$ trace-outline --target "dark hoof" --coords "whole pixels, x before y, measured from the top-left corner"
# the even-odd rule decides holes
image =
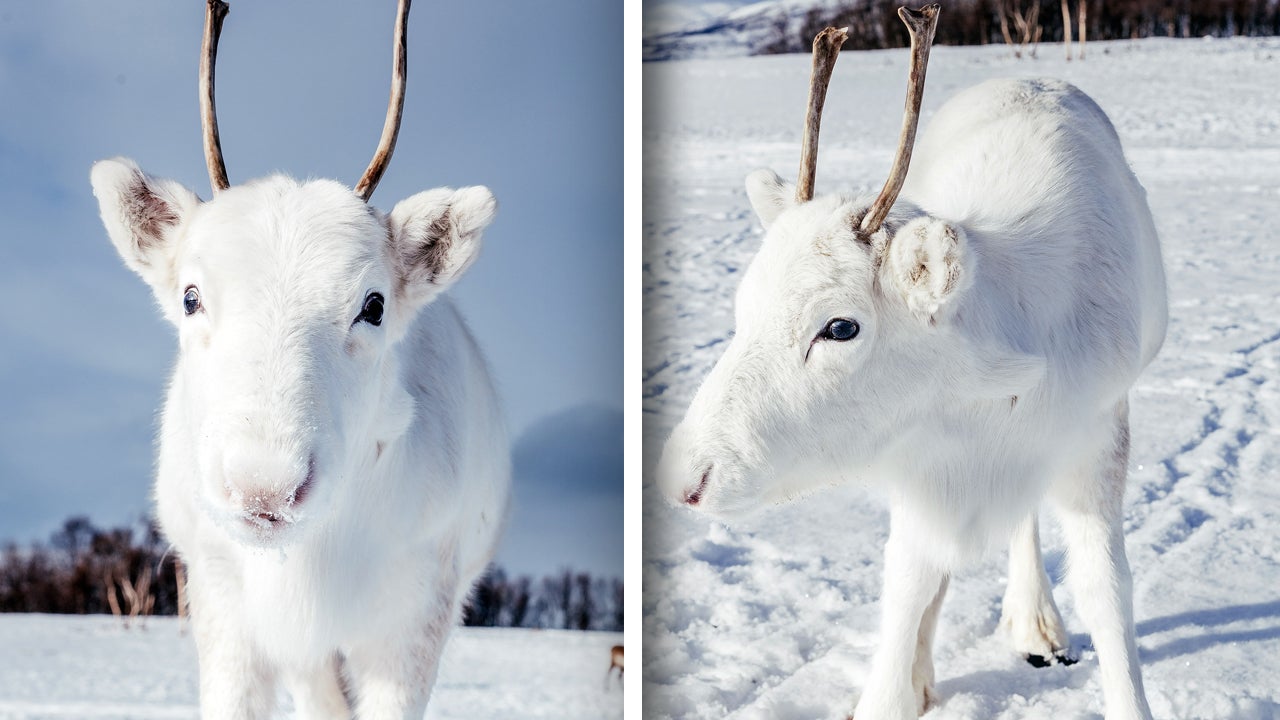
[[[1024,658],[1030,665],[1036,668],[1043,668],[1058,664],[1066,666],[1072,665],[1076,663],[1079,659],[1070,655],[1065,651],[1055,653],[1050,659],[1040,655],[1029,655]]]
[[[1043,656],[1042,655],[1032,655],[1028,655],[1024,658],[1031,666],[1038,668],[1043,668],[1048,667],[1053,664],[1051,661]]]

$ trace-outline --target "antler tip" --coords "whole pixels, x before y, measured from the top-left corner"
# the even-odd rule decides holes
[[[940,3],[933,3],[912,11],[908,6],[901,6],[898,11],[899,16],[908,26],[913,27],[920,23],[929,23],[934,21],[941,9]]]
[[[837,48],[841,46],[847,40],[848,36],[849,27],[838,28],[834,27],[826,27],[815,36],[813,43],[815,49],[829,48],[833,46]]]

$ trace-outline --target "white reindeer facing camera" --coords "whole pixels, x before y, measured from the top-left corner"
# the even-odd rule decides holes
[[[217,136],[212,71],[225,3],[208,0],[201,82],[206,154],[215,194],[207,203],[176,182],[150,177],[129,160],[105,160],[93,166],[92,183],[108,233],[126,264],[151,285],[165,316],[177,327],[180,349],[163,414],[155,495],[160,524],[189,569],[190,604],[200,663],[201,713],[204,718],[266,718],[272,713],[278,682],[291,690],[299,718],[422,718],[448,634],[477,575],[489,561],[506,515],[509,475],[508,447],[496,399],[481,355],[457,312],[442,294],[474,260],[496,206],[488,189],[430,190],[401,201],[387,216],[366,204],[393,151],[403,98],[408,0],[398,7],[392,100],[378,153],[354,191],[334,181],[299,181],[277,175],[229,189]]]
[[[891,527],[885,551],[881,642],[854,714],[857,720],[911,719],[935,704],[932,637],[950,574],[994,543],[1012,539],[1003,617],[1015,650],[1037,665],[1070,660],[1068,639],[1042,564],[1036,518],[1041,498],[1052,498],[1069,548],[1069,580],[1097,651],[1108,719],[1150,718],[1136,653],[1130,579],[1120,522],[1129,445],[1127,391],[1163,343],[1168,310],[1158,241],[1143,190],[1126,165],[1117,135],[1101,109],[1076,88],[1058,81],[994,80],[963,92],[938,111],[909,165],[938,5],[900,13],[912,34],[911,72],[903,134],[890,178],[878,198],[812,197],[818,122],[828,79],[845,32],[828,28],[814,42],[814,77],[799,186],[795,193],[770,172],[756,172],[747,181],[748,196],[768,233],[741,282],[736,301],[736,334],[670,438],[656,474],[661,487],[674,501],[719,517],[733,517],[833,481],[864,481],[885,491],[891,507]]]

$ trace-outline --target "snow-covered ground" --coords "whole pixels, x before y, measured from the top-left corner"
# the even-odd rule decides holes
[[[189,633],[182,634],[175,618],[150,618],[144,628],[124,629],[117,619],[107,616],[0,615],[0,720],[75,719],[198,718],[198,676],[194,643]],[[611,645],[622,643],[621,633],[459,628],[450,640],[426,718],[463,720],[529,718],[596,720],[623,717],[623,693],[615,675],[606,688],[605,678]],[[291,704],[282,697],[280,717],[292,717]]]
[[[1040,75],[1066,78],[1094,97],[1116,124],[1131,164],[1145,187],[1163,241],[1172,319],[1164,349],[1132,392],[1133,444],[1126,509],[1127,546],[1133,570],[1140,656],[1153,713],[1162,718],[1270,718],[1280,716],[1280,86],[1280,40],[1154,41],[1091,43],[1088,61],[1066,63],[1058,46],[1041,46],[1039,60],[1014,60],[1000,47],[933,49],[922,120],[957,90],[990,77]],[[663,503],[646,472],[644,495],[644,701],[647,717],[838,718],[852,709],[877,640],[878,603],[887,515],[878,499],[854,488],[824,491],[729,529]],[[794,176],[810,58],[796,55],[646,64],[645,72],[644,393],[646,470],[651,470],[668,435],[732,329],[732,294],[762,235],[741,186],[744,175],[761,166]],[[1096,660],[1065,586],[1054,592],[1082,658],[1075,666],[1034,669],[1013,654],[997,632],[1005,555],[1000,551],[954,579],[943,610],[935,657],[942,703],[929,718],[1093,718],[1103,712]],[[884,180],[898,132],[906,72],[906,52],[843,53],[836,68],[823,126],[818,192],[874,192]],[[1047,566],[1058,583],[1064,547],[1051,521],[1044,528]]]

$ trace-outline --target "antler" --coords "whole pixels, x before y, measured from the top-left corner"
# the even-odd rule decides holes
[[[411,0],[399,0],[394,42],[393,74],[391,91],[386,118],[378,147],[370,164],[355,187],[355,193],[367,203],[385,171],[394,150],[401,122],[407,76],[407,18]]]
[[[216,63],[217,47],[223,21],[229,10],[229,5],[221,0],[208,0],[201,54],[199,90],[203,135],[203,147],[213,192],[217,193],[230,187],[221,149],[214,97],[214,68]]]
[[[902,129],[896,156],[889,176],[881,192],[865,215],[861,224],[862,233],[872,234],[880,228],[891,207],[896,200],[905,180],[913,148],[923,94],[928,58],[936,27],[940,4],[934,3],[915,11],[899,7],[899,15],[908,28],[911,36],[911,56],[907,96]]]
[[[819,132],[822,110],[834,66],[842,45],[848,37],[848,28],[827,27],[814,37],[811,79],[802,148],[801,161],[796,189],[796,201],[802,203],[811,200],[814,193]]]

